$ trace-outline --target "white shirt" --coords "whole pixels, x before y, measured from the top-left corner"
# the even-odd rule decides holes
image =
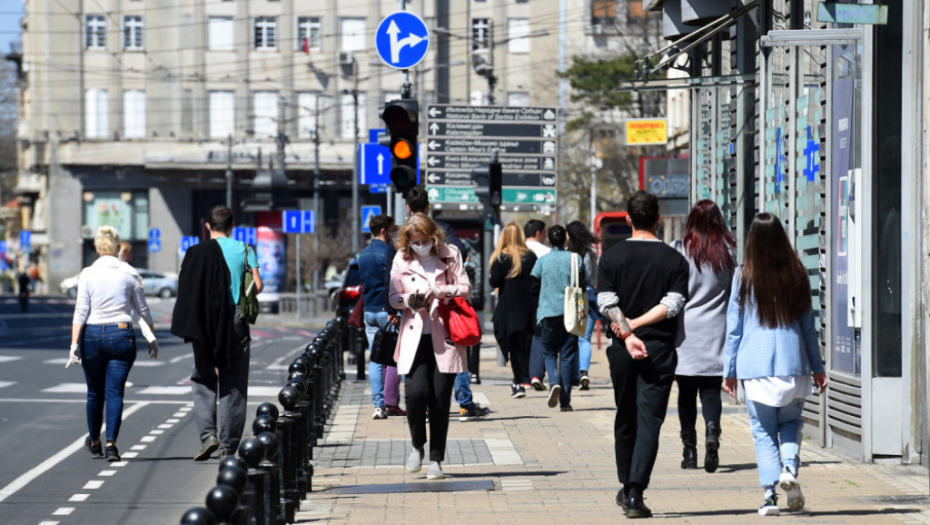
[[[530,251],[531,251],[539,258],[551,252],[551,248],[533,239],[528,239],[525,244]]]
[[[79,277],[78,292],[72,324],[89,324],[132,323],[130,311],[134,309],[146,323],[152,324],[152,317],[144,295],[144,288],[137,272],[128,265],[120,261],[115,256],[101,256],[93,264],[82,271]]]
[[[743,385],[746,397],[754,402],[773,407],[784,407],[796,398],[805,398],[813,393],[813,379],[809,376],[766,377],[744,380]]]
[[[428,256],[426,257],[419,257],[419,261],[423,268],[431,287],[436,287],[436,273],[438,257],[434,256]],[[418,313],[421,317],[423,321],[423,326],[422,335],[431,334],[431,322],[429,316],[429,307],[421,310]],[[421,292],[426,294],[426,291]]]

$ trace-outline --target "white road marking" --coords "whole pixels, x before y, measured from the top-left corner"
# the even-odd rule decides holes
[[[290,350],[283,355],[274,360],[271,364],[266,367],[266,370],[287,370],[289,366],[282,364],[287,360],[291,358],[294,354],[299,353],[304,351],[306,347],[306,343]]]
[[[59,463],[77,451],[82,449],[84,445],[85,436],[83,435],[71,444],[47,459],[32,469],[17,478],[0,490],[0,503],[20,490],[39,476],[53,468]],[[134,413],[148,405],[148,403],[138,403],[123,411],[123,419],[124,421]]]
[[[14,385],[17,382],[1,381],[0,382],[0,388],[2,388]]]
[[[98,473],[98,476],[105,477],[110,477],[116,474],[117,470],[105,470]]]
[[[119,462],[114,462],[110,463],[110,466],[113,467],[122,467],[127,465],[129,463],[125,461],[117,461]]]
[[[281,390],[281,387],[254,386],[250,386],[248,389],[248,394],[251,396],[262,396],[273,397],[277,398],[278,395]]]
[[[81,490],[92,490],[99,489],[104,484],[104,480],[89,480]]]
[[[171,419],[166,420],[166,423],[173,424],[180,422],[180,419],[175,418],[171,418]]]
[[[42,392],[51,393],[81,393],[86,394],[87,390],[86,383],[61,383],[61,384],[42,390]]]
[[[59,525],[60,522],[56,521],[43,521],[38,524],[39,525]]]
[[[65,365],[69,360],[69,358],[65,357],[61,358],[57,358],[45,360],[43,362],[44,364],[59,365]]]
[[[126,458],[130,459],[135,458],[138,456],[138,452],[125,452],[121,454],[121,458]]]
[[[140,439],[141,442],[145,443],[149,443],[154,442],[157,438],[157,436],[145,436]]]
[[[60,404],[64,403],[77,404],[81,404],[86,403],[86,399],[64,399],[42,398],[0,398],[0,403],[37,403]],[[148,400],[144,401],[132,400],[124,400],[128,403],[138,403],[162,405],[182,405],[187,403],[187,401],[173,400]],[[257,405],[261,403],[254,403],[250,402],[250,405]]]
[[[165,424],[161,424],[157,427],[160,429],[169,429],[173,427],[175,425],[171,424],[167,424],[167,423]]]
[[[162,366],[166,363],[162,361],[152,361],[154,360],[146,361],[137,361],[132,365],[135,367],[156,367]]]
[[[150,431],[150,435],[162,435],[164,432],[164,430],[155,429]]]
[[[75,509],[72,507],[60,507],[53,512],[53,515],[60,516],[66,516],[71,514]]]
[[[135,445],[131,447],[131,450],[136,451],[141,451],[146,449],[147,447],[147,445]]]
[[[175,418],[180,418],[184,417],[187,413],[188,412],[180,412],[180,411],[173,414],[174,419]]]
[[[173,358],[168,361],[169,363],[174,364],[179,362],[185,359],[192,358],[194,354],[187,354],[179,356]]]
[[[83,502],[87,500],[89,498],[90,494],[75,494],[70,497],[68,501],[73,502]]]
[[[191,386],[150,386],[137,392],[140,395],[185,395],[191,393]]]
[[[9,362],[10,362],[22,359],[22,356],[0,356],[0,363]]]

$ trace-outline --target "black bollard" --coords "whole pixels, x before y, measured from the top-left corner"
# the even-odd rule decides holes
[[[201,507],[195,507],[186,511],[180,521],[180,525],[216,525],[217,523],[216,519],[212,512],[205,508]]]
[[[248,495],[248,477],[247,470],[233,464],[228,463],[226,467],[221,467],[216,480],[217,485],[224,485],[229,487],[236,491],[240,504],[238,509],[234,514],[230,521],[238,525],[247,525],[250,509],[247,501]],[[239,459],[229,455],[226,459],[231,458]]]
[[[248,474],[251,495],[248,504],[250,508],[249,524],[260,525],[272,525],[269,508],[265,505],[265,479],[267,474],[259,465],[265,457],[264,444],[255,437],[244,439],[240,444],[238,454],[249,465]]]
[[[216,517],[219,523],[229,523],[233,515],[239,507],[239,497],[236,491],[231,487],[224,485],[217,485],[208,493],[205,502],[207,507]]]
[[[282,405],[284,412],[279,419],[279,424],[283,431],[282,445],[287,451],[288,460],[286,465],[287,471],[286,494],[293,498],[301,500],[306,499],[306,469],[308,465],[308,459],[305,454],[306,447],[305,443],[306,437],[302,413],[298,411],[299,395],[294,387],[287,386],[279,392],[279,401]]]
[[[234,455],[230,455],[225,458],[219,463],[219,470],[229,467],[235,467],[247,472],[249,467],[245,460],[240,457]]]
[[[266,471],[267,475],[265,479],[266,498],[266,502],[271,511],[272,525],[283,525],[286,519],[284,512],[283,502],[281,496],[280,471],[278,460],[278,455],[280,442],[277,436],[270,432],[262,432],[256,437],[264,444],[266,456],[259,466]]]
[[[277,406],[272,403],[266,402],[259,405],[256,410],[256,417],[262,415],[266,415],[270,416],[273,420],[277,420],[279,417],[279,410]]]
[[[252,429],[255,436],[264,432],[270,432],[272,433],[276,432],[277,425],[274,419],[273,419],[268,415],[260,415],[253,420]]]

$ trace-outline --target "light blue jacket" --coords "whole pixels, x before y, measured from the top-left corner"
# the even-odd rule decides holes
[[[571,258],[575,258],[578,266],[579,286],[583,291],[586,287],[586,280],[585,269],[582,258],[578,255],[560,248],[554,248],[551,252],[539,258],[533,268],[531,275],[535,280],[532,287],[539,290],[538,296],[537,321],[538,325],[544,318],[564,316],[564,300],[565,288],[571,284]]]
[[[807,376],[814,372],[824,372],[819,343],[814,326],[814,318],[812,309],[790,325],[771,328],[761,326],[753,297],[744,309],[739,306],[740,273],[739,269],[734,273],[727,313],[727,332],[724,356],[724,378],[749,379],[767,377]]]

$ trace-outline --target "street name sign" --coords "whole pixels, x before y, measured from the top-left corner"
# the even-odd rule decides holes
[[[428,105],[427,110],[427,138],[421,142],[425,145],[427,170],[426,182],[431,203],[470,204],[479,202],[473,188],[478,184],[471,178],[471,171],[476,166],[489,163],[495,151],[502,166],[503,205],[527,205],[540,206],[553,204],[556,199],[556,171],[558,152],[558,113],[555,107],[519,107]]]
[[[429,48],[429,36],[426,24],[415,14],[404,11],[399,11],[387,16],[380,23],[376,31],[375,40],[377,52],[386,65],[398,69],[407,69],[416,65],[425,58]]]
[[[817,21],[823,23],[861,24],[872,25],[887,25],[888,21],[888,6],[829,3],[821,2],[818,6]]]

